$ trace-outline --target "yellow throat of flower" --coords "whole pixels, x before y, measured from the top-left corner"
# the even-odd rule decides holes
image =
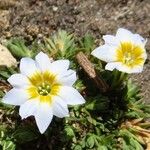
[[[144,49],[140,46],[134,45],[133,43],[129,42],[122,42],[117,50],[117,60],[118,62],[122,62],[125,65],[132,68],[136,66],[140,65],[144,63],[144,58],[142,56],[144,52]]]
[[[43,73],[37,72],[34,74],[29,78],[31,84],[27,89],[28,94],[29,92],[30,98],[31,99],[36,99],[36,98],[40,99],[41,102],[46,102],[51,104],[52,100],[52,97],[57,95],[58,91],[59,93],[60,83],[59,85],[56,81],[56,76],[53,74],[47,71]]]

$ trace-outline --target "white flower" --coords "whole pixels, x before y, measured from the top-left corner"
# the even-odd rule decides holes
[[[116,69],[123,72],[130,73],[137,73],[142,71],[144,63],[147,57],[145,48],[146,40],[142,38],[139,34],[134,34],[127,30],[122,28],[119,28],[117,32],[116,36],[108,35],[103,36],[104,42],[105,40],[105,44],[95,49],[92,53],[92,55],[108,63],[107,64],[105,67],[106,70],[111,70]]]
[[[20,107],[19,113],[23,120],[25,118],[32,115],[34,116],[38,127],[41,133],[44,133],[48,127],[54,115],[61,118],[69,115],[69,113],[67,105],[71,105],[82,104],[85,102],[84,98],[80,95],[78,91],[72,87],[77,78],[75,71],[69,69],[69,60],[59,60],[51,62],[47,55],[41,52],[36,56],[35,61],[30,58],[22,58],[20,64],[20,74],[15,74],[10,77],[7,81],[14,87],[4,96],[3,101],[5,103],[15,105],[19,105]]]

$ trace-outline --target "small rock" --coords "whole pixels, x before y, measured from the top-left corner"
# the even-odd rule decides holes
[[[0,10],[0,29],[7,29],[9,25],[9,11],[7,10]]]
[[[28,33],[29,35],[34,36],[38,35],[39,31],[39,29],[38,25],[33,25],[35,24],[31,25],[33,24],[29,24],[26,28],[27,35]]]
[[[0,57],[1,55],[0,60],[0,66],[8,66],[6,67],[16,66],[17,65],[17,61],[16,60],[11,54],[7,48],[0,44]]]
[[[52,8],[55,13],[58,9],[58,7],[54,6]]]
[[[0,9],[7,9],[16,5],[17,1],[15,0],[0,0]]]

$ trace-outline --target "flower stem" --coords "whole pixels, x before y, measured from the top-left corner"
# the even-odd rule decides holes
[[[118,70],[114,70],[113,73],[113,78],[111,87],[116,87],[118,78],[119,71]]]

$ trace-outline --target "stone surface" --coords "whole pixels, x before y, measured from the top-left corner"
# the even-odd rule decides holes
[[[5,66],[9,67],[17,65],[17,61],[16,60],[11,54],[7,48],[0,44],[0,66]]]

